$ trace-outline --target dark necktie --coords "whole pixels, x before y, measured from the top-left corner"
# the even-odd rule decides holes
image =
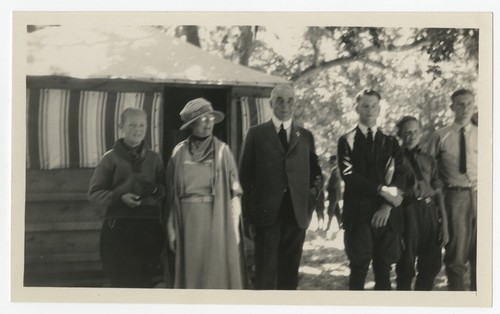
[[[466,172],[466,153],[465,134],[464,135],[465,130],[463,126],[460,130],[460,145],[459,150],[460,148],[459,157],[459,172],[465,174]]]
[[[374,140],[373,137],[373,133],[371,129],[372,128],[368,128],[367,137],[367,142],[369,150],[371,153],[373,150],[373,144]]]
[[[419,165],[416,159],[416,156],[415,156],[417,152],[416,150],[411,150],[413,151],[407,151],[407,155],[409,160],[410,161],[413,172],[417,181],[421,181],[423,180],[423,176]]]
[[[286,132],[283,126],[283,124],[281,124],[280,129],[278,133],[279,138],[281,143],[283,147],[285,152],[288,150],[288,145]]]

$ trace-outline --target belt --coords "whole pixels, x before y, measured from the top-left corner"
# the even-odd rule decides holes
[[[453,186],[449,186],[445,188],[448,190],[453,191],[469,191],[474,189],[475,188],[468,186],[470,187]]]
[[[181,202],[190,203],[209,203],[213,202],[214,197],[212,196],[189,196],[181,198]]]
[[[421,201],[426,203],[427,204],[431,203],[432,201],[432,197],[420,197],[416,199],[418,200],[416,201]]]

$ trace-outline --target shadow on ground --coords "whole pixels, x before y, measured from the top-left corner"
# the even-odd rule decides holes
[[[348,290],[348,281],[349,273],[348,260],[344,250],[343,237],[343,230],[339,230],[337,226],[332,226],[332,230],[327,231],[317,230],[316,224],[311,224],[310,228],[307,232],[304,244],[301,265],[299,269],[299,279],[298,290]],[[433,290],[447,290],[446,285],[446,278],[443,268],[435,281],[435,286]],[[365,289],[373,289],[374,285],[373,273],[370,266],[365,286]],[[391,274],[393,285],[393,289],[395,289],[395,273],[394,266]]]

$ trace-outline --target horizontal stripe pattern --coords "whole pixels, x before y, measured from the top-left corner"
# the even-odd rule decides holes
[[[111,148],[113,144],[120,136],[119,123],[120,113],[125,109],[130,107],[144,109],[148,115],[150,129],[145,138],[150,144],[153,150],[157,152],[161,152],[162,96],[161,92],[148,91],[135,93],[61,89],[30,88],[27,92],[28,115],[27,120],[28,133],[27,146],[27,169],[34,169],[90,168],[95,166],[105,152]]]

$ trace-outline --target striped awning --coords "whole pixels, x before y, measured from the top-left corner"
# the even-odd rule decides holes
[[[244,97],[240,97],[241,115],[241,127],[242,131],[241,136],[241,140],[243,140],[247,132],[250,127],[267,121],[271,119],[272,115],[272,111],[269,102],[269,98],[262,98]]]
[[[154,151],[161,152],[162,96],[161,92],[148,91],[142,92],[123,92],[68,89],[27,88],[27,95],[27,132],[27,168],[38,169],[83,168],[95,167],[97,163],[106,151],[110,149],[116,140],[121,137],[118,125],[120,113],[126,108],[130,107],[143,109],[148,115],[148,129],[145,139],[151,146]]]
[[[94,168],[105,152],[111,148],[117,139],[122,136],[118,126],[120,113],[126,108],[130,107],[144,109],[148,115],[148,129],[145,139],[151,146],[154,151],[161,153],[163,133],[163,111],[164,101],[162,93],[157,90],[128,92],[118,91],[97,91],[78,88],[74,89],[43,88],[36,86],[27,88],[27,169],[39,169]],[[240,97],[234,99],[235,111],[234,124],[230,127],[234,128],[236,139],[232,144],[234,153],[239,152],[239,147],[249,127],[269,120],[272,114],[268,98]]]

